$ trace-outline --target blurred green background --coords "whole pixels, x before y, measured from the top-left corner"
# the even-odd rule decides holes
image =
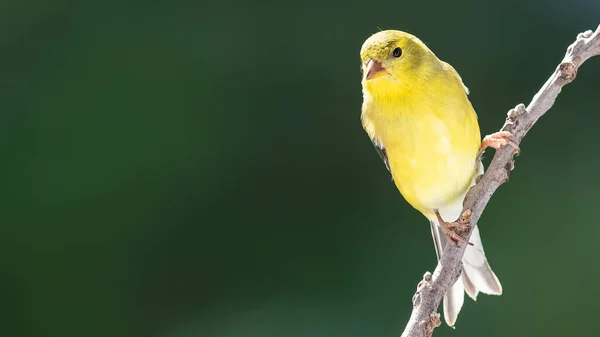
[[[507,110],[530,99],[551,73],[577,34],[600,24],[600,2],[593,0],[524,2],[513,0],[485,4],[479,1],[314,1],[295,2],[227,0],[219,1],[20,1],[0,2],[0,90],[3,197],[0,242],[0,336],[304,337],[399,336],[410,314],[412,294],[423,273],[434,268],[436,261],[427,221],[403,200],[358,122],[361,102],[359,49],[366,37],[380,29],[398,28],[415,34],[460,72],[478,112],[483,133],[492,133],[502,125]],[[564,89],[552,111],[544,117],[525,140],[510,182],[499,189],[479,222],[489,258],[504,287],[503,297],[480,296],[476,303],[467,299],[455,331],[443,325],[434,336],[535,336],[598,335],[595,325],[600,289],[598,203],[600,160],[595,153],[598,147],[600,57],[582,66],[576,81]]]

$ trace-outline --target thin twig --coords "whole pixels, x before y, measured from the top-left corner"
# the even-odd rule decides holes
[[[593,56],[600,55],[600,25],[595,32],[587,31],[578,35],[575,42],[568,47],[565,56],[554,72],[534,97],[526,108],[522,103],[510,110],[505,123],[501,130],[512,132],[514,143],[519,144],[538,119],[546,113],[553,105],[563,86],[574,80],[579,66]],[[437,310],[443,296],[457,278],[462,267],[461,261],[466,247],[463,243],[458,246],[447,244],[440,260],[433,274],[427,273],[417,287],[417,291],[413,298],[413,312],[401,337],[427,337],[431,336],[435,327],[439,326],[439,316]],[[471,188],[464,201],[464,212],[470,211],[470,222],[473,229],[476,225],[488,202],[499,186],[507,181],[510,173],[514,167],[513,156],[513,147],[507,146],[498,150],[486,172],[476,185]],[[470,233],[462,234],[465,239],[469,239]]]

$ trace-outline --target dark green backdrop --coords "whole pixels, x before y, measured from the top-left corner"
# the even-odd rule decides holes
[[[498,130],[508,109],[521,102],[527,103],[556,66],[577,34],[600,24],[600,2],[595,0],[561,1],[505,1],[488,4],[478,1],[293,1],[137,1],[11,0],[0,3],[0,131],[2,188],[0,250],[0,336],[319,337],[397,337],[407,321],[415,288],[423,273],[435,267],[435,256],[427,221],[403,201],[359,124],[361,93],[358,49],[366,38],[380,29],[397,28],[417,34],[443,59],[454,65],[468,86],[484,133]],[[434,336],[595,336],[600,295],[599,160],[598,145],[600,57],[581,67],[577,80],[564,90],[555,106],[525,139],[510,182],[496,193],[480,222],[488,256],[505,289],[502,297],[480,296],[477,303],[467,300],[455,331],[442,326]]]

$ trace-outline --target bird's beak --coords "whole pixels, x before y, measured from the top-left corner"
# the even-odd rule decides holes
[[[366,65],[365,70],[365,79],[368,80],[374,79],[382,76],[386,74],[387,73],[385,68],[383,67],[381,63],[372,59],[370,59]]]

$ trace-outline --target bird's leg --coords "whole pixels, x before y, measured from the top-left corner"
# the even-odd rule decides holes
[[[443,219],[440,214],[438,210],[435,211],[436,216],[442,230],[447,237],[449,241],[453,242],[456,246],[459,242],[473,246],[474,245],[460,235],[459,232],[468,231],[470,230],[470,219],[471,211],[467,208],[462,214],[456,221],[452,222],[448,222]]]
[[[513,136],[513,134],[507,131],[501,131],[485,136],[483,140],[480,148],[478,154],[479,158],[483,153],[486,148],[491,147],[497,150],[503,146],[509,145],[514,148],[514,152],[518,155],[520,153],[520,149],[518,145],[514,141],[509,138]]]

